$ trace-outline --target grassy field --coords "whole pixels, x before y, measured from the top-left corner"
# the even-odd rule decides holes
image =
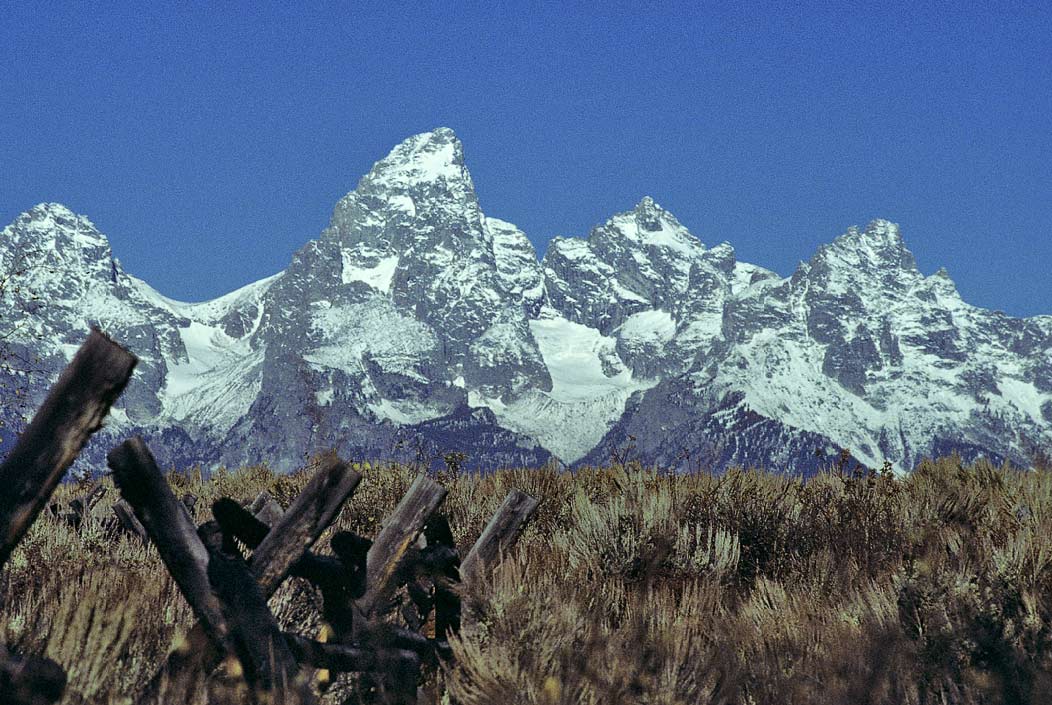
[[[470,546],[509,489],[516,486],[542,501],[516,549],[493,574],[464,591],[465,625],[454,645],[457,665],[428,677],[427,687],[439,700],[467,705],[534,703],[845,703],[1052,703],[1052,474],[943,461],[926,463],[905,480],[882,474],[823,473],[807,481],[756,471],[669,476],[629,466],[561,473],[548,468],[502,471],[489,476],[439,475],[450,491],[444,505],[462,552]],[[149,677],[178,636],[192,624],[190,612],[151,548],[129,538],[113,538],[91,520],[76,530],[42,515],[0,576],[0,639],[22,651],[46,655],[68,669],[70,683],[64,703],[120,703]],[[211,501],[223,495],[246,500],[265,488],[286,504],[306,481],[306,475],[276,476],[262,466],[201,478],[199,473],[168,475],[177,492],[198,494],[197,521],[207,519]],[[414,477],[409,467],[373,467],[335,525],[371,537]],[[318,596],[303,582],[293,578],[270,602],[284,627],[315,637],[319,630]],[[67,484],[58,491],[65,500],[87,489]],[[339,702],[337,686],[324,702]],[[317,548],[326,553],[328,533]]]

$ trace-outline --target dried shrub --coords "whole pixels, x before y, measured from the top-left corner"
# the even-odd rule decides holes
[[[448,471],[442,478],[450,491],[444,506],[461,552],[469,548],[510,488],[518,487],[543,501],[518,544],[499,569],[464,590],[464,627],[452,646],[458,658],[424,685],[438,698],[463,705],[584,703],[927,704],[1040,703],[1052,700],[1052,475],[948,458],[925,463],[908,478],[864,471],[824,473],[807,480],[754,470],[669,476],[628,463],[567,473],[553,467],[505,470],[484,475]],[[150,546],[109,534],[94,517],[75,528],[46,515],[34,526],[0,575],[0,638],[18,649],[52,657],[71,673],[66,703],[119,703],[147,678],[176,639],[191,625],[191,614]],[[286,504],[308,480],[306,472],[277,478],[265,465],[233,471],[171,475],[172,485],[199,498],[196,514],[203,521],[213,500],[225,494],[246,502],[265,488]],[[410,465],[360,465],[365,480],[333,527],[373,536],[414,478]],[[300,581],[292,580],[270,602],[283,627],[314,636],[319,628],[317,595]],[[195,702],[235,702],[219,685],[196,684]],[[63,503],[90,490],[67,484],[55,496]],[[323,700],[338,703],[348,681],[342,676]],[[329,531],[317,548],[325,553]]]

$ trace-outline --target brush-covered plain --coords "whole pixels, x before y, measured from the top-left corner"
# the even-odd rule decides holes
[[[463,587],[464,627],[451,642],[456,657],[452,665],[425,674],[424,689],[434,701],[468,705],[666,703],[834,704],[1039,703],[1052,699],[1052,471],[1023,471],[948,458],[925,463],[904,479],[886,473],[826,471],[807,479],[754,470],[668,475],[629,464],[564,473],[552,468],[506,470],[487,475],[438,473],[449,494],[443,505],[463,556],[510,488],[517,487],[542,501],[517,546],[494,571]],[[50,515],[42,515],[0,574],[0,639],[19,651],[50,656],[67,670],[70,682],[63,704],[128,702],[194,620],[152,546],[107,530],[105,520],[90,518],[75,528]],[[265,488],[287,505],[307,480],[307,471],[279,477],[262,465],[202,477],[199,471],[167,475],[176,492],[198,495],[195,520],[207,520],[211,502],[223,495],[246,501]],[[366,479],[316,548],[324,554],[332,530],[348,529],[372,538],[416,472],[411,466],[361,466]],[[319,633],[319,597],[309,585],[293,577],[270,601],[284,628],[314,637]],[[198,688],[198,703],[236,702],[236,692],[210,682]],[[56,498],[65,502],[91,488],[73,483],[61,487]],[[348,676],[340,676],[322,701],[339,703]],[[94,514],[103,517],[117,494],[111,486]]]

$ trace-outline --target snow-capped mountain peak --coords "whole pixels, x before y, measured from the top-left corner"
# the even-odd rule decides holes
[[[21,214],[0,233],[0,247],[12,256],[40,253],[46,258],[50,266],[109,269],[111,262],[110,244],[89,219],[74,213],[64,205],[56,203],[41,203]]]
[[[630,211],[618,214],[609,219],[605,225],[597,227],[589,237],[590,241],[601,246],[605,239],[621,238],[638,247],[649,247],[670,249],[688,258],[692,258],[704,251],[704,245],[677,220],[674,215],[660,206],[651,197],[646,196]]]
[[[917,272],[917,266],[913,255],[906,246],[897,224],[881,219],[871,221],[863,230],[853,226],[829,245],[823,246],[816,257],[823,256],[831,264],[866,271],[889,267],[910,272]]]
[[[483,240],[482,217],[472,180],[464,161],[463,146],[450,128],[440,128],[408,138],[397,146],[359,181],[357,188],[337,203],[329,227],[324,236],[339,240],[346,246],[362,245],[364,254],[393,254],[392,250],[431,249],[440,244],[445,247],[460,247],[463,237]]]
[[[168,299],[119,267],[105,238],[89,220],[57,204],[39,204],[0,232],[0,265],[11,272],[16,254],[38,252],[43,264],[23,280],[42,295],[0,320],[16,324],[6,341],[58,374],[91,325],[99,325],[139,355],[140,365],[88,460],[100,460],[112,435],[144,434],[164,464],[268,462],[289,469],[307,452],[334,447],[350,457],[402,457],[421,438],[442,451],[465,451],[478,466],[538,465],[553,454],[568,463],[603,463],[632,436],[641,461],[682,468],[686,456],[716,469],[732,464],[757,464],[806,472],[816,467],[815,452],[848,448],[864,463],[909,469],[920,457],[955,452],[1025,463],[1034,444],[1052,445],[1052,316],[1018,319],[965,304],[945,270],[923,276],[895,223],[881,219],[853,228],[822,247],[789,278],[739,260],[730,243],[707,247],[650,196],[577,237],[554,238],[540,263],[527,235],[510,223],[482,214],[461,145],[451,130],[440,128],[402,141],[336,204],[328,229],[298,250],[286,270],[212,301],[189,304]],[[30,396],[41,399],[49,381],[41,380]]]
[[[450,128],[441,127],[434,130],[411,137],[401,143],[385,158],[378,162],[366,178],[379,182],[383,181],[393,186],[416,185],[420,183],[442,180],[450,181],[470,179],[464,164],[463,145]]]
[[[28,229],[47,237],[53,236],[55,229],[62,230],[71,230],[91,232],[96,239],[100,237],[93,223],[85,216],[77,214],[61,203],[39,203],[17,217],[16,222],[23,222]]]

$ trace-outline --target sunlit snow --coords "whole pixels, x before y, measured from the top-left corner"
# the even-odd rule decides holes
[[[389,293],[392,280],[400,258],[396,255],[381,258],[375,266],[369,268],[356,266],[353,258],[348,252],[343,251],[343,265],[341,277],[344,284],[354,281],[361,281],[373,288],[384,293]]]

